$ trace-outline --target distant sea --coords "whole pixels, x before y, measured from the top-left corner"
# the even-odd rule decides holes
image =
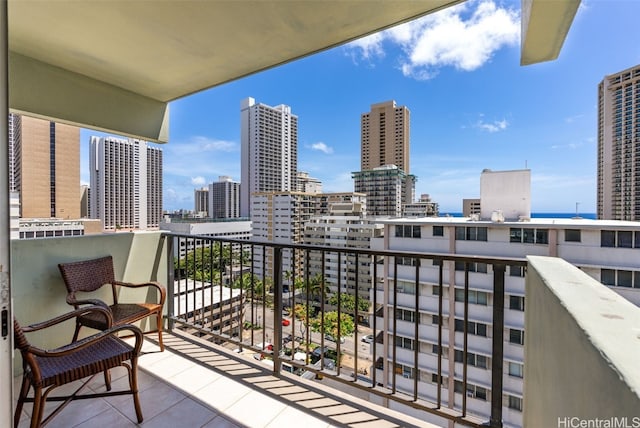
[[[576,217],[576,213],[559,213],[543,212],[538,213],[531,213],[531,218],[571,218]],[[578,213],[578,216],[585,219],[596,219],[596,213]],[[448,213],[442,212],[438,215],[442,216],[440,217],[449,215],[455,217],[462,217],[462,212],[450,212]]]

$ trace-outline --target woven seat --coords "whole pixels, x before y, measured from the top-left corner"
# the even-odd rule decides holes
[[[23,361],[23,378],[14,417],[14,427],[18,426],[24,402],[34,402],[30,427],[35,428],[43,426],[55,417],[71,400],[95,398],[113,395],[132,394],[138,423],[143,421],[137,390],[137,361],[142,343],[142,333],[140,329],[132,325],[111,326],[111,312],[103,307],[93,306],[76,310],[45,322],[22,328],[14,317],[14,335],[15,347],[20,350]],[[52,350],[44,350],[31,345],[24,334],[42,330],[70,319],[88,315],[101,318],[108,327],[101,332],[70,344]],[[129,389],[124,391],[111,391],[109,369],[120,366],[126,367],[129,377]],[[79,394],[84,387],[95,375],[104,373],[106,393]],[[49,397],[54,388],[89,377],[72,395]],[[63,401],[43,422],[44,410],[47,401]],[[135,337],[135,345],[129,345],[116,336],[124,330]],[[26,396],[31,388],[35,391],[33,397]]]
[[[166,298],[166,290],[162,285],[156,282],[150,282],[134,284],[117,281],[114,275],[112,256],[107,256],[101,258],[68,263],[63,263],[58,265],[68,292],[66,301],[77,309],[83,305],[98,305],[110,309],[114,325],[129,324],[151,316],[155,316],[159,341],[160,351],[164,350],[162,335],[163,322],[162,317],[163,306]],[[156,289],[159,297],[157,303],[118,303],[118,287],[138,288],[143,287],[152,287]],[[78,318],[73,340],[77,340],[81,326],[102,330],[106,328],[103,318],[96,313],[87,315]],[[92,293],[107,285],[111,285],[112,291],[113,304],[109,305],[101,300],[92,298],[78,301],[76,294],[80,292]]]

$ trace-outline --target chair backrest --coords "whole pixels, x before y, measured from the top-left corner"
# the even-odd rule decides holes
[[[14,348],[18,349],[24,354],[28,349],[30,345],[24,333],[22,328],[14,316],[13,322],[14,320]]]
[[[69,294],[74,294],[77,292],[90,292],[95,291],[106,284],[112,284],[115,280],[112,256],[107,256],[102,258],[59,264],[58,266]]]

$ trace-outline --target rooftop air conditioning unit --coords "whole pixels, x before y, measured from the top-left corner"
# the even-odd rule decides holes
[[[491,217],[491,221],[501,223],[505,221],[505,219],[502,210],[496,210],[492,212]]]

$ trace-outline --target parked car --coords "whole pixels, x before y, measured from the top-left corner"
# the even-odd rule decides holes
[[[371,334],[370,334],[362,337],[361,341],[367,343],[372,344],[374,340],[374,336]]]
[[[331,335],[329,334],[325,334],[324,339],[332,342],[336,342],[335,338]],[[345,343],[345,340],[342,336],[340,339],[340,343],[342,344]]]

